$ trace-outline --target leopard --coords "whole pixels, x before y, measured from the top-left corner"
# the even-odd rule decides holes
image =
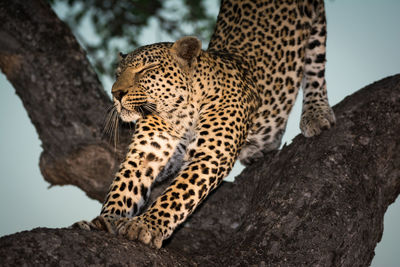
[[[237,159],[246,166],[263,159],[265,155],[279,148],[289,114],[295,102],[299,89],[303,89],[303,103],[300,126],[302,134],[306,137],[316,136],[335,125],[335,117],[328,101],[325,77],[326,49],[326,23],[324,2],[319,0],[253,0],[249,1],[233,0],[222,0],[215,29],[207,49],[203,51],[201,41],[193,36],[185,36],[174,42],[164,42],[143,46],[121,57],[116,73],[116,80],[112,87],[113,108],[123,122],[135,122],[135,127],[126,156],[114,178],[99,215],[91,221],[76,222],[75,227],[88,230],[101,230],[141,242],[155,248],[161,248],[164,240],[168,239],[177,227],[183,223],[230,172]],[[172,178],[172,182],[166,189],[146,210],[142,210],[148,199],[154,183],[162,181],[168,177]]]

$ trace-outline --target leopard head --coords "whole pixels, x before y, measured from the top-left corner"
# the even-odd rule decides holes
[[[114,105],[122,121],[131,122],[144,117],[150,113],[156,113],[168,117],[180,112],[181,108],[188,104],[193,90],[192,85],[192,78],[198,58],[201,52],[201,43],[196,37],[184,37],[173,43],[160,43],[144,46],[122,57],[116,72],[117,79],[112,88],[112,92]]]

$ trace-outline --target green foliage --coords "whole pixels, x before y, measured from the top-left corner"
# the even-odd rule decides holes
[[[204,43],[208,43],[215,24],[217,11],[213,10],[214,14],[210,14],[209,10],[205,6],[205,1],[191,0],[102,0],[47,0],[54,6],[61,5],[65,6],[65,13],[62,17],[70,26],[79,40],[86,50],[91,61],[98,73],[113,76],[117,58],[118,51],[129,52],[142,45],[150,43],[142,38],[139,38],[144,29],[151,23],[153,28],[157,28],[157,35],[164,37],[170,40],[174,40],[186,35],[194,35],[201,39]],[[81,30],[85,28],[93,29],[93,34],[87,34],[87,30]],[[161,39],[159,41],[166,41]]]

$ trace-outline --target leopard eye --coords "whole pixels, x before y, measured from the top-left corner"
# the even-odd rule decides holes
[[[147,71],[153,69],[157,68],[158,66],[159,68],[159,64],[158,63],[154,63],[156,64],[153,64],[146,66],[137,72],[138,74],[142,74]]]
[[[115,78],[118,78],[120,76],[121,72],[121,68],[119,67],[115,70],[115,74],[114,72],[115,76]]]

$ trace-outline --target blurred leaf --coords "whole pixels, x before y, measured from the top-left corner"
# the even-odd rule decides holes
[[[154,18],[159,28],[158,36],[169,36],[170,39],[176,39],[186,35],[196,35],[204,43],[208,43],[214,27],[216,19],[215,15],[211,16],[208,14],[203,1],[193,0],[127,0],[123,1],[113,0],[48,0],[49,3],[53,5],[60,3],[66,4],[68,7],[67,14],[64,19],[71,27],[80,42],[85,48],[92,63],[99,74],[113,76],[114,70],[117,60],[117,55],[119,51],[128,52],[144,44],[137,41],[143,29],[148,26],[150,19]],[[100,41],[96,41],[91,38],[89,34],[79,34],[79,29],[84,27],[89,23]]]

